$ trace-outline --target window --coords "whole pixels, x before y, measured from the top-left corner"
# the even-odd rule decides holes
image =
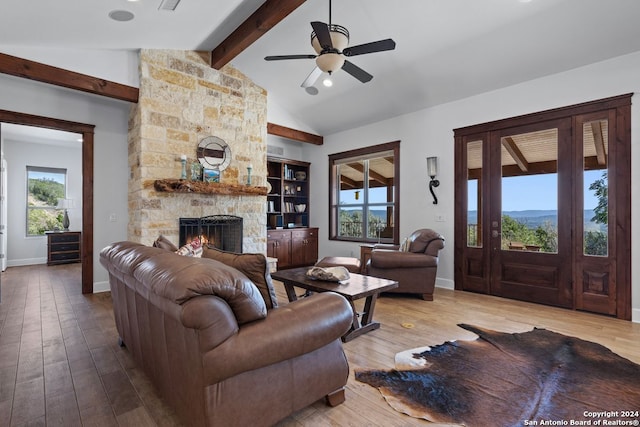
[[[27,166],[27,219],[26,224],[27,228],[26,232],[27,236],[35,236],[44,235],[45,231],[59,229],[63,229],[63,222],[64,210],[57,208],[59,199],[65,199],[66,195],[66,169],[51,168]]]
[[[399,244],[399,154],[400,140],[370,147],[329,155],[330,175],[330,239],[338,240],[378,243],[377,242]]]

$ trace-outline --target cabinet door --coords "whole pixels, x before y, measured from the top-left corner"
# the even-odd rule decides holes
[[[267,235],[267,256],[279,259],[278,260],[278,269],[288,268],[291,264],[290,254],[291,252],[291,234],[288,232],[269,232]]]
[[[313,265],[317,261],[318,253],[318,248],[317,229],[306,229],[304,230],[300,230],[292,231],[292,264],[301,266],[308,265]]]

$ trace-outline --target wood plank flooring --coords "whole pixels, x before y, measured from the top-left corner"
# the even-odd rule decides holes
[[[1,274],[0,333],[0,426],[180,426],[179,422],[172,410],[165,405],[141,370],[133,362],[127,351],[118,346],[109,293],[81,295],[80,264],[71,265],[12,267]],[[516,332],[529,330],[535,326],[597,342],[635,362],[640,364],[640,325],[607,317],[468,293],[436,289],[434,302],[428,302],[408,296],[383,296],[377,301],[375,317],[383,325],[380,329],[364,335],[344,345],[351,370],[344,404],[329,409],[321,400],[282,421],[277,426],[423,426],[432,424],[400,414],[391,409],[375,389],[354,380],[353,370],[369,368],[392,368],[396,352],[420,346],[440,344],[446,340],[475,338],[473,334],[457,327],[457,323],[468,323],[501,331]],[[283,304],[287,301],[283,286],[276,282],[279,301]],[[409,322],[413,328],[402,327]]]

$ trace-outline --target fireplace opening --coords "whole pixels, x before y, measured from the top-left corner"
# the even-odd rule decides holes
[[[208,244],[222,250],[237,253],[242,253],[243,225],[243,220],[241,217],[226,215],[214,215],[198,218],[179,218],[179,244],[181,246],[199,237],[203,245]]]

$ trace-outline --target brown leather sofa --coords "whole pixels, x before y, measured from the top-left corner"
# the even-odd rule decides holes
[[[402,251],[398,246],[376,245],[371,252],[371,257],[364,269],[366,275],[398,281],[399,286],[389,292],[408,293],[420,294],[423,300],[432,301],[437,271],[439,251],[444,247],[444,238],[438,233],[430,229],[420,229],[412,233],[407,240],[408,247],[406,251]]]
[[[268,426],[324,397],[331,406],[342,403],[349,370],[340,338],[352,324],[352,310],[345,298],[334,293],[320,293],[278,308],[264,256],[256,254],[229,254],[206,251],[202,258],[183,257],[165,249],[150,247],[131,242],[119,242],[104,248],[100,255],[101,264],[108,270],[116,325],[121,339],[139,366],[143,369],[162,396],[188,426]],[[208,255],[228,263],[204,258]]]

